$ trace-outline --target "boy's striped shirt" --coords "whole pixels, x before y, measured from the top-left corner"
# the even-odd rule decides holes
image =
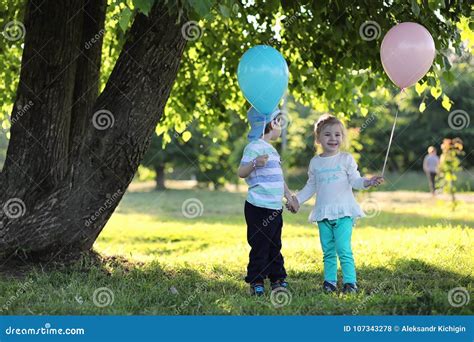
[[[248,192],[247,201],[255,206],[277,210],[282,209],[282,200],[284,193],[284,179],[281,165],[280,156],[274,147],[263,139],[259,139],[251,142],[245,147],[240,165],[245,165],[252,162],[256,157],[267,154],[269,158],[265,166],[257,168],[245,179],[249,187]]]

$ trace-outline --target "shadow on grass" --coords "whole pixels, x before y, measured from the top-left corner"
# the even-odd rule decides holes
[[[158,222],[179,222],[191,225],[198,223],[213,224],[240,224],[245,225],[243,211],[246,194],[242,193],[234,193],[223,191],[214,191],[198,189],[188,190],[173,190],[162,192],[131,192],[127,194],[117,210],[121,214],[135,214],[144,215]],[[449,219],[433,217],[429,215],[399,213],[383,210],[373,218],[367,217],[358,222],[361,227],[365,226],[388,227],[392,228],[405,227],[411,227],[415,228],[439,225],[445,226],[452,225],[460,225],[474,229],[474,219]],[[284,219],[286,223],[307,228],[312,226],[307,220],[311,207],[310,205],[304,205],[301,211],[295,215],[284,210]],[[195,199],[199,201],[197,211],[200,213],[191,219],[185,216],[183,212],[183,203],[188,199]]]
[[[467,228],[474,228],[474,220],[463,219],[453,219],[430,217],[432,216],[417,214],[403,214],[386,211],[382,211],[373,218],[368,217],[361,220],[360,222],[360,226],[368,226],[397,228],[402,227],[418,228],[422,227],[439,225],[444,226],[455,226],[460,225]]]
[[[47,268],[36,266],[26,273],[23,279],[9,277],[2,274],[0,278],[0,292],[5,294],[1,314],[18,314],[53,315],[57,314],[120,315],[136,314],[143,315],[339,315],[466,315],[474,313],[473,303],[469,301],[460,307],[452,306],[448,300],[448,292],[455,288],[463,288],[468,292],[473,290],[473,279],[471,275],[462,275],[439,268],[416,259],[410,260],[401,259],[386,268],[365,266],[358,269],[360,293],[355,295],[325,294],[321,291],[322,274],[315,272],[289,272],[290,289],[286,294],[279,297],[268,294],[260,298],[250,297],[247,292],[247,286],[243,281],[244,264],[241,273],[236,273],[222,265],[215,265],[206,270],[189,268],[185,265],[173,268],[164,267],[157,262],[147,264],[131,262],[121,257],[104,257],[95,255],[84,257],[70,265],[50,264]],[[17,291],[27,281],[32,284],[21,292]]]

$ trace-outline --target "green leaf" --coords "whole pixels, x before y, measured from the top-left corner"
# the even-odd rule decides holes
[[[424,92],[427,87],[427,82],[422,82],[424,83],[417,83],[415,87],[415,89],[418,95],[420,95]]]
[[[426,107],[426,106],[425,102],[422,102],[419,107],[419,111],[422,113],[425,111]]]
[[[192,137],[192,133],[188,131],[185,131],[184,133],[183,131],[182,138],[184,142],[188,142],[191,138]]]
[[[450,110],[452,106],[452,102],[449,97],[445,94],[443,94],[442,106],[448,111]]]
[[[442,89],[440,87],[436,86],[437,87],[432,87],[430,90],[431,95],[436,99],[438,99],[442,93]]]
[[[450,83],[454,82],[455,78],[452,72],[450,71],[444,71],[442,75],[445,81],[448,81],[446,82]]]
[[[155,1],[156,0],[133,0],[133,3],[136,8],[141,12],[147,16],[148,16],[149,13]]]
[[[123,32],[125,32],[128,27],[129,22],[132,14],[131,10],[127,7],[125,8],[124,8],[120,14],[119,25]]]
[[[357,86],[359,86],[364,82],[364,78],[361,76],[357,76],[354,80],[354,84]]]
[[[204,17],[210,14],[213,3],[213,1],[211,0],[188,0],[189,5],[199,16]]]
[[[411,0],[411,10],[413,14],[417,17],[419,16],[420,12],[420,7],[418,5],[416,0]]]
[[[228,18],[229,18],[231,13],[231,9],[225,5],[219,4],[219,10],[223,17]]]

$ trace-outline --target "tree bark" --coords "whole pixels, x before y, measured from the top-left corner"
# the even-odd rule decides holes
[[[18,96],[15,107],[31,98],[34,104],[28,112],[22,114],[20,120],[13,120],[12,135],[1,180],[2,187],[1,202],[4,210],[0,223],[0,256],[7,256],[20,250],[32,257],[81,251],[90,249],[129,185],[150,142],[151,136],[167,102],[186,42],[177,23],[177,14],[168,11],[161,3],[155,5],[148,17],[141,14],[136,16],[124,47],[102,94],[95,100],[100,60],[100,43],[85,52],[84,41],[103,26],[105,0],[85,6],[93,6],[93,18],[98,22],[93,29],[84,27],[91,23],[77,1],[30,0],[25,20],[27,29]],[[40,49],[44,41],[45,58],[35,56],[34,51]],[[11,205],[11,200],[20,201],[20,214]]]
[[[164,190],[166,189],[165,182],[165,165],[163,164],[161,165],[159,165],[155,166],[155,170],[156,176],[155,180],[156,182],[156,190]]]

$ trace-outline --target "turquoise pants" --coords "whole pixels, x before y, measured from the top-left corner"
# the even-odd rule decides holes
[[[351,217],[346,216],[338,219],[332,220],[325,219],[317,222],[319,229],[320,240],[323,252],[324,270],[324,277],[326,281],[333,282],[337,282],[337,260],[336,253],[339,258],[342,270],[343,278],[343,283],[356,283],[356,274],[353,255],[351,247],[351,240],[353,224],[353,221]]]

